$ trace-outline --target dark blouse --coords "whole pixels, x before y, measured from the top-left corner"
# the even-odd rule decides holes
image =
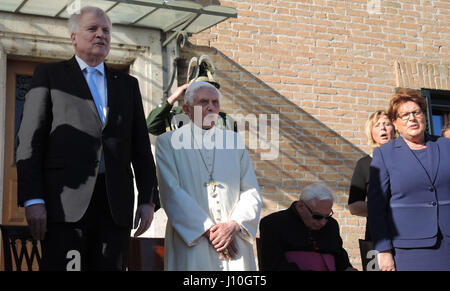
[[[370,165],[372,158],[368,155],[366,155],[357,162],[352,178],[350,187],[348,203],[349,204],[359,201],[366,201],[369,185]],[[371,240],[370,232],[367,220],[366,223],[365,240]]]
[[[285,252],[290,251],[315,251],[321,253],[327,253],[333,255],[335,259],[336,270],[341,271],[346,269],[351,266],[347,253],[343,247],[343,243],[339,231],[339,225],[335,219],[330,218],[325,226],[317,231],[310,230],[306,227],[296,209],[294,201],[290,208],[269,215],[263,218],[260,223],[260,261],[261,270],[266,271],[272,270],[279,271],[298,271],[300,270],[295,263],[289,263],[285,257]]]
[[[431,163],[431,159],[429,156],[429,148],[423,148],[425,149],[417,150],[412,150],[413,153],[418,160],[430,177],[432,172],[430,161]]]

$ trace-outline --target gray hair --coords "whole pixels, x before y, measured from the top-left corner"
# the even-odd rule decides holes
[[[89,6],[85,6],[79,11],[71,15],[68,21],[68,26],[69,32],[70,34],[78,32],[81,16],[85,13],[91,13],[95,15],[100,17],[101,16],[105,17],[109,23],[111,28],[112,28],[112,23],[108,15],[101,9],[97,7]]]
[[[221,98],[221,94],[220,92],[215,86],[208,82],[204,81],[199,81],[191,84],[186,90],[184,99],[187,104],[192,105],[194,101],[195,97],[195,94],[199,89],[204,88],[209,88],[215,90],[218,94],[219,100],[219,102]]]
[[[315,183],[317,184],[312,184],[308,186],[303,189],[300,195],[300,200],[303,201],[309,201],[314,199],[323,200],[329,200],[333,202],[334,202],[334,197],[333,193],[331,189],[325,185],[320,183]]]

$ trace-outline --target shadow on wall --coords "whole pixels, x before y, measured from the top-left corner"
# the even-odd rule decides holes
[[[360,158],[366,153],[312,115],[259,79],[253,74],[215,48],[204,46],[196,46],[188,42],[181,51],[181,55],[184,61],[179,63],[178,72],[178,84],[186,83],[187,66],[192,56],[198,57],[205,54],[210,56],[216,68],[215,78],[221,85],[221,92],[223,96],[221,104],[221,110],[235,116],[252,114],[256,116],[260,114],[273,115],[278,115],[279,119],[278,143],[279,149],[278,157],[273,160],[261,160],[262,149],[249,149],[264,201],[261,217],[282,209],[288,208],[293,201],[297,200],[302,188],[312,183],[321,182],[331,187],[335,192],[334,217],[339,221],[344,247],[348,252],[352,265],[361,270],[361,261],[358,240],[364,236],[366,219],[351,215],[347,208],[349,186],[356,162]],[[248,147],[248,134],[245,141]],[[270,118],[267,126],[271,127]],[[272,130],[268,129],[269,136]]]
[[[261,155],[265,150],[249,148],[265,202],[263,215],[289,206],[292,201],[297,199],[300,191],[303,187],[311,183],[322,182],[333,188],[336,194],[336,204],[346,204],[349,185],[356,161],[365,153],[310,114],[305,111],[216,49],[188,44],[182,49],[182,55],[185,62],[179,69],[179,84],[186,83],[187,64],[192,56],[198,57],[203,54],[209,55],[213,61],[216,68],[215,78],[221,85],[222,99],[221,110],[234,116],[252,114],[259,118],[259,114],[266,114],[268,118],[268,127],[271,127],[270,116],[279,115],[279,153],[277,158],[273,160],[262,160]],[[248,147],[248,132],[245,139]],[[271,137],[269,128],[267,137]]]

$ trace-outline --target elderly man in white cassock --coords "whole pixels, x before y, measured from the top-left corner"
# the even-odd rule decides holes
[[[262,202],[257,181],[250,158],[246,150],[242,137],[233,131],[218,129],[215,125],[220,107],[220,92],[212,85],[206,82],[196,82],[189,86],[185,94],[185,104],[183,108],[190,120],[188,124],[178,129],[159,136],[156,143],[156,155],[161,203],[168,217],[165,239],[165,270],[204,270],[213,271],[228,270],[232,271],[247,270],[256,270],[253,245],[257,230]]]

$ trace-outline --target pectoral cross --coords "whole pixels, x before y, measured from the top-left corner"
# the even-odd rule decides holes
[[[214,182],[214,181],[211,175],[209,181],[210,182],[204,183],[205,188],[206,186],[208,190],[211,190],[211,192],[210,192],[213,197],[217,194],[216,189],[220,184],[219,182]]]

